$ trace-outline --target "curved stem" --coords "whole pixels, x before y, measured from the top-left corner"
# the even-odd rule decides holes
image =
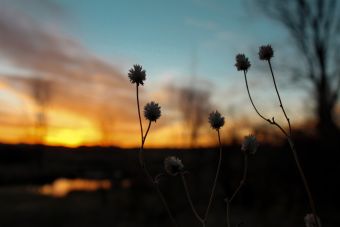
[[[144,147],[145,141],[151,126],[151,122],[150,120],[148,126],[145,136],[142,136],[141,146],[139,152],[139,160],[141,164],[142,169],[144,170],[147,176],[152,183],[154,183],[154,180],[150,173],[146,167],[143,155],[144,149]]]
[[[147,136],[151,126],[151,123],[153,122],[149,121],[148,127],[144,137],[142,137],[142,145],[144,148],[144,144]]]
[[[273,125],[276,125],[286,137],[288,136],[287,132],[276,122],[275,121],[273,116],[271,120],[267,118],[266,118],[261,114],[260,113],[256,107],[253,101],[250,93],[248,84],[247,80],[246,71],[244,71],[244,75],[246,86],[247,91],[248,95],[249,98],[253,107],[258,115],[264,120]]]
[[[279,100],[280,106],[285,117],[287,121],[289,128],[289,132],[290,136],[292,132],[291,130],[291,127],[290,120],[287,115],[283,106],[280,95],[278,91],[278,89],[276,83],[276,82],[272,68],[271,62],[272,61],[268,60],[269,67],[271,72],[272,77],[275,89]]]
[[[226,198],[225,201],[227,205],[226,210],[227,208],[226,220],[227,218],[227,226],[230,227],[230,205],[233,200],[240,190],[245,183],[247,177],[248,167],[248,155],[246,154],[244,154],[244,165],[242,178],[239,184],[239,185],[234,192],[230,198],[231,199]]]
[[[244,69],[244,76],[247,90],[249,98],[253,107],[258,115],[264,120],[270,123],[271,123],[270,119],[265,118],[257,109],[254,103],[250,94],[249,88],[248,85],[246,72]]]
[[[226,219],[227,227],[231,227],[230,220],[230,205],[229,200],[226,199]]]
[[[163,194],[160,190],[158,184],[152,177],[150,173],[144,165],[143,169],[148,178],[152,184],[158,195],[168,215],[174,226],[180,226],[177,223],[177,222],[172,214],[172,213],[167,203]]]
[[[140,110],[139,95],[139,89],[138,91],[139,86],[137,83],[136,88],[137,105],[138,113],[138,115],[140,127],[141,141],[141,145],[139,153],[139,161],[142,168],[144,169],[145,164],[143,160],[143,152],[144,140],[145,140],[143,135],[144,135],[143,131],[143,127],[142,123]],[[149,175],[148,173],[147,175]],[[149,126],[150,128],[150,125]]]
[[[294,158],[297,167],[303,183],[308,197],[310,207],[313,214],[314,220],[316,224],[316,227],[320,227],[319,224],[317,216],[316,208],[311,191],[309,187],[308,183],[301,165],[299,161],[299,159],[293,142],[292,141],[290,137],[287,137],[287,139],[291,148]]]
[[[145,164],[144,157],[143,158],[144,145],[149,131],[151,126],[151,121],[149,121],[148,127],[146,132],[144,136],[143,135],[143,129],[142,124],[140,111],[138,86],[137,84],[136,89],[137,105],[141,134],[141,145],[139,151],[139,160],[141,167],[145,173],[147,177],[152,184],[158,195],[168,215],[174,226],[178,226],[177,222],[173,216],[162,192],[161,192],[157,183],[147,168]]]
[[[233,200],[242,187],[245,183],[247,175],[248,165],[248,158],[247,154],[244,154],[244,165],[243,176],[240,182],[238,187],[236,189],[232,195],[229,200],[229,203]]]
[[[275,121],[273,116],[272,120],[264,118],[258,111],[255,106],[250,95],[250,94],[247,81],[246,72],[245,70],[244,72],[245,80],[248,93],[251,102],[255,110],[260,117],[268,122],[273,125],[274,125],[280,129],[280,130],[288,140],[290,147],[293,153],[294,159],[296,163],[299,173],[304,185],[308,198],[310,207],[312,211],[315,221],[317,227],[320,227],[317,218],[317,216],[315,204],[306,178],[303,171],[302,167],[301,167],[293,141],[291,139],[291,129],[289,119],[286,115],[278,92],[275,80],[273,73],[272,74],[274,81],[274,85],[278,95],[280,103],[280,105],[284,113],[286,118],[289,125],[289,130],[290,130],[289,134]],[[272,69],[269,61],[270,68],[272,72]]]
[[[150,120],[148,126],[145,136],[142,135],[140,152],[139,153],[139,160],[140,164],[144,170],[145,169],[146,169],[144,160],[143,153],[145,141],[151,126],[151,122]],[[149,173],[147,170],[147,175],[150,175]],[[151,178],[152,180],[152,177],[150,176]]]
[[[136,90],[137,102],[138,114],[140,127],[141,137],[142,144],[144,140],[143,137],[143,133],[144,135],[143,130],[143,128],[142,123],[140,110],[139,97],[139,90],[138,92],[139,85],[136,85]]]
[[[217,130],[219,146],[219,159],[216,172],[212,189],[209,201],[204,217],[204,220],[206,223],[208,216],[213,200],[216,189],[218,179],[221,167],[222,159],[222,146],[220,136],[220,132],[221,131]]]
[[[187,185],[185,177],[183,173],[181,173],[181,177],[182,181],[185,191],[187,199],[194,214],[197,219],[197,220],[201,222],[202,226],[205,226],[205,220],[202,218],[201,217],[197,212],[193,203],[189,190],[188,185]]]
[[[173,216],[171,211],[168,205],[167,204],[167,203],[163,194],[160,190],[157,183],[153,182],[154,187],[156,190],[158,195],[161,200],[162,203],[168,214],[168,215],[172,222],[174,226],[178,227],[179,226],[177,222]]]
[[[273,116],[271,123],[270,121],[271,124],[277,126],[275,127],[279,128],[279,130],[283,133],[286,138],[290,137],[289,136],[287,132],[283,129],[281,125],[279,125],[275,120]]]

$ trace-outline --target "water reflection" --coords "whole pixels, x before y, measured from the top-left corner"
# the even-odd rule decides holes
[[[40,194],[48,196],[59,197],[64,197],[68,195],[70,193],[74,191],[88,191],[107,190],[111,188],[111,182],[108,180],[103,180],[81,179],[73,179],[59,178],[61,179],[56,179],[52,184],[44,185],[38,190]]]

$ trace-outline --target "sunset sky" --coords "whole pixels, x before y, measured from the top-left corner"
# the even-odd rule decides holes
[[[150,147],[175,147],[188,145],[188,137],[185,122],[178,103],[181,98],[180,91],[189,86],[205,92],[210,111],[217,109],[226,117],[224,140],[229,141],[232,133],[240,137],[252,132],[257,124],[262,123],[255,114],[249,103],[242,75],[234,66],[235,55],[241,52],[248,55],[253,65],[249,73],[250,84],[254,98],[264,113],[282,119],[268,71],[265,64],[257,59],[258,47],[263,44],[272,44],[275,50],[274,66],[278,75],[279,85],[286,108],[294,124],[311,115],[311,103],[307,102],[307,94],[294,86],[287,86],[286,76],[292,59],[286,56],[294,52],[286,32],[280,26],[261,15],[251,1],[193,0],[152,1],[128,0],[103,0],[99,1],[83,0],[0,0],[0,141],[7,143],[32,143],[39,142],[38,135],[44,135],[42,140],[47,144],[71,146],[88,145],[115,145],[125,147],[136,147],[139,143],[139,133],[134,86],[128,82],[127,73],[133,64],[141,64],[148,74],[145,86],[141,87],[141,106],[152,100],[159,102],[162,107],[162,117],[153,127],[146,145]],[[216,142],[213,132],[206,122],[198,133],[198,145],[207,145]]]

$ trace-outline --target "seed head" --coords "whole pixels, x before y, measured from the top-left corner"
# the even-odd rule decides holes
[[[210,124],[212,128],[218,130],[223,126],[225,122],[224,117],[222,117],[220,113],[217,111],[213,112],[211,112],[208,119]]]
[[[274,52],[271,46],[272,45],[264,45],[259,47],[259,54],[258,52],[260,60],[269,60],[274,56]]]
[[[240,54],[236,55],[236,63],[235,65],[238,71],[247,71],[250,67],[251,65],[247,57],[246,58],[244,54]]]
[[[181,160],[178,158],[174,156],[170,156],[166,158],[165,157],[164,164],[164,168],[166,172],[167,173],[172,176],[175,176],[181,172],[184,168],[184,166]]]
[[[247,154],[255,154],[259,145],[255,136],[253,135],[248,135],[250,136],[245,136],[244,140],[242,144],[241,150]]]
[[[314,215],[311,213],[307,214],[306,215],[304,218],[305,223],[306,227],[315,227],[317,226],[315,220]],[[317,217],[317,221],[319,225],[319,227],[321,227],[321,222],[319,217]]]
[[[133,68],[130,69],[128,75],[129,78],[131,83],[134,84],[135,82],[137,86],[142,85],[144,85],[144,82],[143,82],[146,78],[146,74],[145,70],[142,69],[142,66],[135,64],[137,65],[133,65]]]
[[[156,103],[152,101],[152,102],[147,103],[144,108],[144,115],[147,120],[153,121],[157,122],[156,121],[161,115],[161,107]]]

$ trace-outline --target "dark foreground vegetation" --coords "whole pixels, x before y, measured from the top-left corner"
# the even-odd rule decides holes
[[[33,227],[40,226],[59,227],[80,226],[85,227],[94,226],[98,227],[107,226],[171,226],[168,217],[151,186],[140,169],[137,149],[128,149],[93,147],[82,147],[75,149],[27,145],[4,145],[0,146],[0,226],[26,226]],[[255,156],[250,157],[249,164],[248,181],[234,202],[231,210],[233,226],[270,227],[281,227],[304,226],[303,218],[308,211],[308,202],[291,153],[287,143],[279,146],[262,144]],[[297,139],[296,145],[318,207],[323,227],[340,227],[339,207],[340,201],[339,196],[340,152],[340,142],[323,142],[316,139]],[[146,150],[145,157],[154,175],[163,172],[163,158],[169,155],[176,155],[182,158],[186,169],[189,173],[187,177],[195,204],[202,213],[208,201],[218,157],[217,148],[208,149],[180,150],[165,149]],[[242,157],[239,144],[224,147],[222,169],[215,200],[207,226],[225,226],[225,207],[224,198],[236,188],[242,176]],[[179,177],[163,177],[160,182],[160,186],[181,226],[198,226],[186,200]],[[111,181],[111,188],[92,191],[75,190],[63,197],[55,197],[51,195],[42,195],[39,190],[44,185],[52,184],[56,180],[62,178],[71,179],[106,180]]]

